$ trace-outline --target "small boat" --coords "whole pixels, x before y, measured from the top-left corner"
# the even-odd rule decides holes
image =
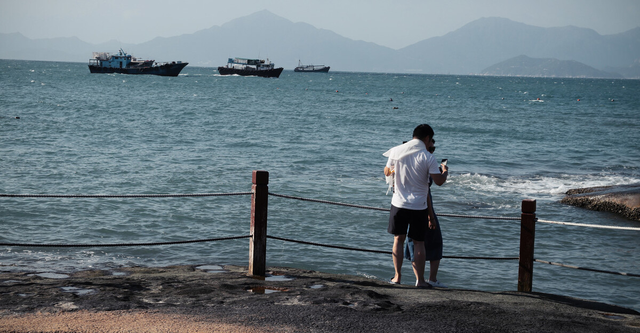
[[[227,65],[218,67],[219,75],[235,75],[233,74],[245,76],[273,77],[278,78],[283,70],[282,66],[276,69],[274,64],[268,60],[237,58],[229,58]]]
[[[186,62],[177,61],[162,63],[158,63],[153,60],[141,60],[136,58],[120,49],[117,55],[111,55],[107,52],[93,52],[93,58],[89,60],[89,68],[91,73],[109,73],[132,74],[142,74],[166,76],[177,76],[188,63]]]
[[[323,72],[325,73],[329,71],[330,67],[331,66],[317,65],[303,65],[299,59],[299,63],[297,67],[295,67],[294,72]]]

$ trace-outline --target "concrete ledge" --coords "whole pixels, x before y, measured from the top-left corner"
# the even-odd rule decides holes
[[[340,275],[283,267],[268,267],[269,276],[266,280],[247,277],[247,267],[231,266],[173,266],[157,268],[122,268],[112,271],[97,270],[77,272],[68,276],[51,274],[0,273],[0,331],[21,332],[45,331],[68,332],[114,332],[129,331],[144,332],[157,331],[184,332],[207,331],[244,332],[512,332],[637,332],[640,328],[640,313],[630,309],[591,301],[542,293],[488,292],[454,289],[419,289],[406,285],[392,285],[382,281],[356,276]]]
[[[640,221],[640,184],[625,185],[573,189],[566,192],[566,197],[561,200],[562,203],[585,208],[590,210],[603,211],[614,213],[621,215],[632,220]]]

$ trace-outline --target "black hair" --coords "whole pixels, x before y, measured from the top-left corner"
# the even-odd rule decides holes
[[[413,138],[417,139],[422,140],[427,137],[433,138],[434,134],[434,132],[432,128],[427,124],[421,124],[416,127],[413,132]]]

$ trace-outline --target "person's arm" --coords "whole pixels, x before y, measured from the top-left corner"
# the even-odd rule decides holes
[[[435,222],[435,217],[432,205],[432,201],[430,197],[431,197],[430,190],[428,193],[427,202],[429,203],[428,208],[428,228],[433,230],[437,228],[437,226]]]
[[[445,165],[441,165],[443,172],[439,174],[435,174],[435,173],[430,175],[436,185],[440,186],[446,182],[448,175],[448,167]]]

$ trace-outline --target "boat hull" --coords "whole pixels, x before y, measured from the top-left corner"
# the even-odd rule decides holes
[[[330,68],[330,66],[327,66],[322,68],[316,69],[312,69],[301,67],[296,67],[294,70],[294,72],[310,72],[325,73],[329,72]]]
[[[269,77],[273,77],[278,78],[283,71],[283,67],[263,70],[243,69],[239,69],[220,66],[218,69],[220,75],[231,75],[250,76]]]
[[[178,76],[181,71],[189,63],[171,63],[169,64],[164,64],[159,66],[145,67],[127,67],[123,68],[111,67],[105,67],[93,65],[89,65],[90,73],[109,73],[132,74],[140,74],[166,76]]]

